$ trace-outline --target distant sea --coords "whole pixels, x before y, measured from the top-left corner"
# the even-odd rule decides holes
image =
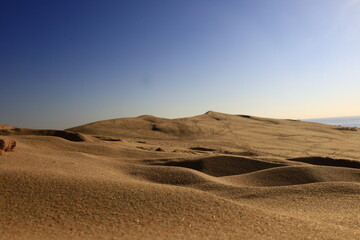
[[[334,125],[338,125],[346,127],[360,127],[360,116],[351,116],[349,117],[342,117],[326,118],[308,119],[303,119],[303,121],[315,122],[320,123]]]

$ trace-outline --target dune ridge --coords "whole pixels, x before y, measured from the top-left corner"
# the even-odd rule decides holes
[[[211,111],[191,118],[167,119],[146,115],[138,117],[102,121],[64,130],[46,130],[28,129],[0,125],[0,138],[17,140],[16,151],[0,155],[0,239],[255,239],[360,239],[360,168],[359,131],[341,131],[334,126],[290,120],[272,119],[243,115],[230,115]]]

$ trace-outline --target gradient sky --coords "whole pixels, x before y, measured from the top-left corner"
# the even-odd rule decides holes
[[[360,1],[356,0],[153,0],[106,1],[76,0],[29,1],[1,0],[0,8],[0,123],[33,128],[53,128],[62,129],[100,120],[148,114],[171,118],[198,115],[210,110],[221,112],[280,118],[309,118],[352,115],[360,115]]]

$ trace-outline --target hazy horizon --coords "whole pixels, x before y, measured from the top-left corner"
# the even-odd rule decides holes
[[[360,0],[309,0],[295,1],[279,0],[217,1],[213,0],[177,1],[35,1],[3,1],[0,11],[0,96],[1,106],[0,123],[31,128],[51,128],[62,129],[101,120],[150,114],[161,117],[172,118],[199,115],[211,109],[218,112],[234,114],[243,114],[273,118],[311,119],[318,118],[360,115],[358,107],[360,83]]]
[[[311,122],[322,123],[332,125],[338,125],[347,126],[346,124],[340,124],[340,122],[345,121],[348,119],[356,118],[357,122],[360,118],[360,115],[356,115],[352,116],[338,116],[332,117],[310,118],[278,118],[274,117],[274,119],[290,119]],[[156,117],[170,119],[184,118],[193,117],[204,114],[207,112],[203,113],[202,113],[194,115],[174,117],[169,117],[159,116],[148,114],[144,114],[133,116],[125,116],[106,119],[99,119],[89,122],[81,122],[76,125],[71,125],[60,128],[48,128],[41,126],[37,129],[55,129],[62,130],[75,127],[92,123],[115,119],[126,118],[134,118],[139,117],[145,115],[150,115]],[[8,123],[0,122],[0,126],[2,124],[11,126],[27,128],[31,128],[32,127],[15,125]],[[243,115],[247,116],[247,114],[239,113],[225,113],[223,114],[238,115]],[[260,117],[267,118],[267,116],[259,116],[252,115],[250,116],[256,117]],[[360,122],[354,124],[354,126],[359,127],[360,127]],[[219,113],[223,113],[218,111],[208,110],[211,111]],[[335,121],[338,119],[343,120],[339,122]]]

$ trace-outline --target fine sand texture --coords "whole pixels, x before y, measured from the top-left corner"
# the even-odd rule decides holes
[[[11,152],[4,152],[0,157],[0,239],[208,239],[360,239],[360,130],[294,120],[269,119],[243,115],[230,115],[210,111],[200,116],[177,119],[165,119],[146,115],[134,118],[126,118],[101,121],[65,130],[39,130],[0,125],[0,139],[16,140],[16,148]]]

